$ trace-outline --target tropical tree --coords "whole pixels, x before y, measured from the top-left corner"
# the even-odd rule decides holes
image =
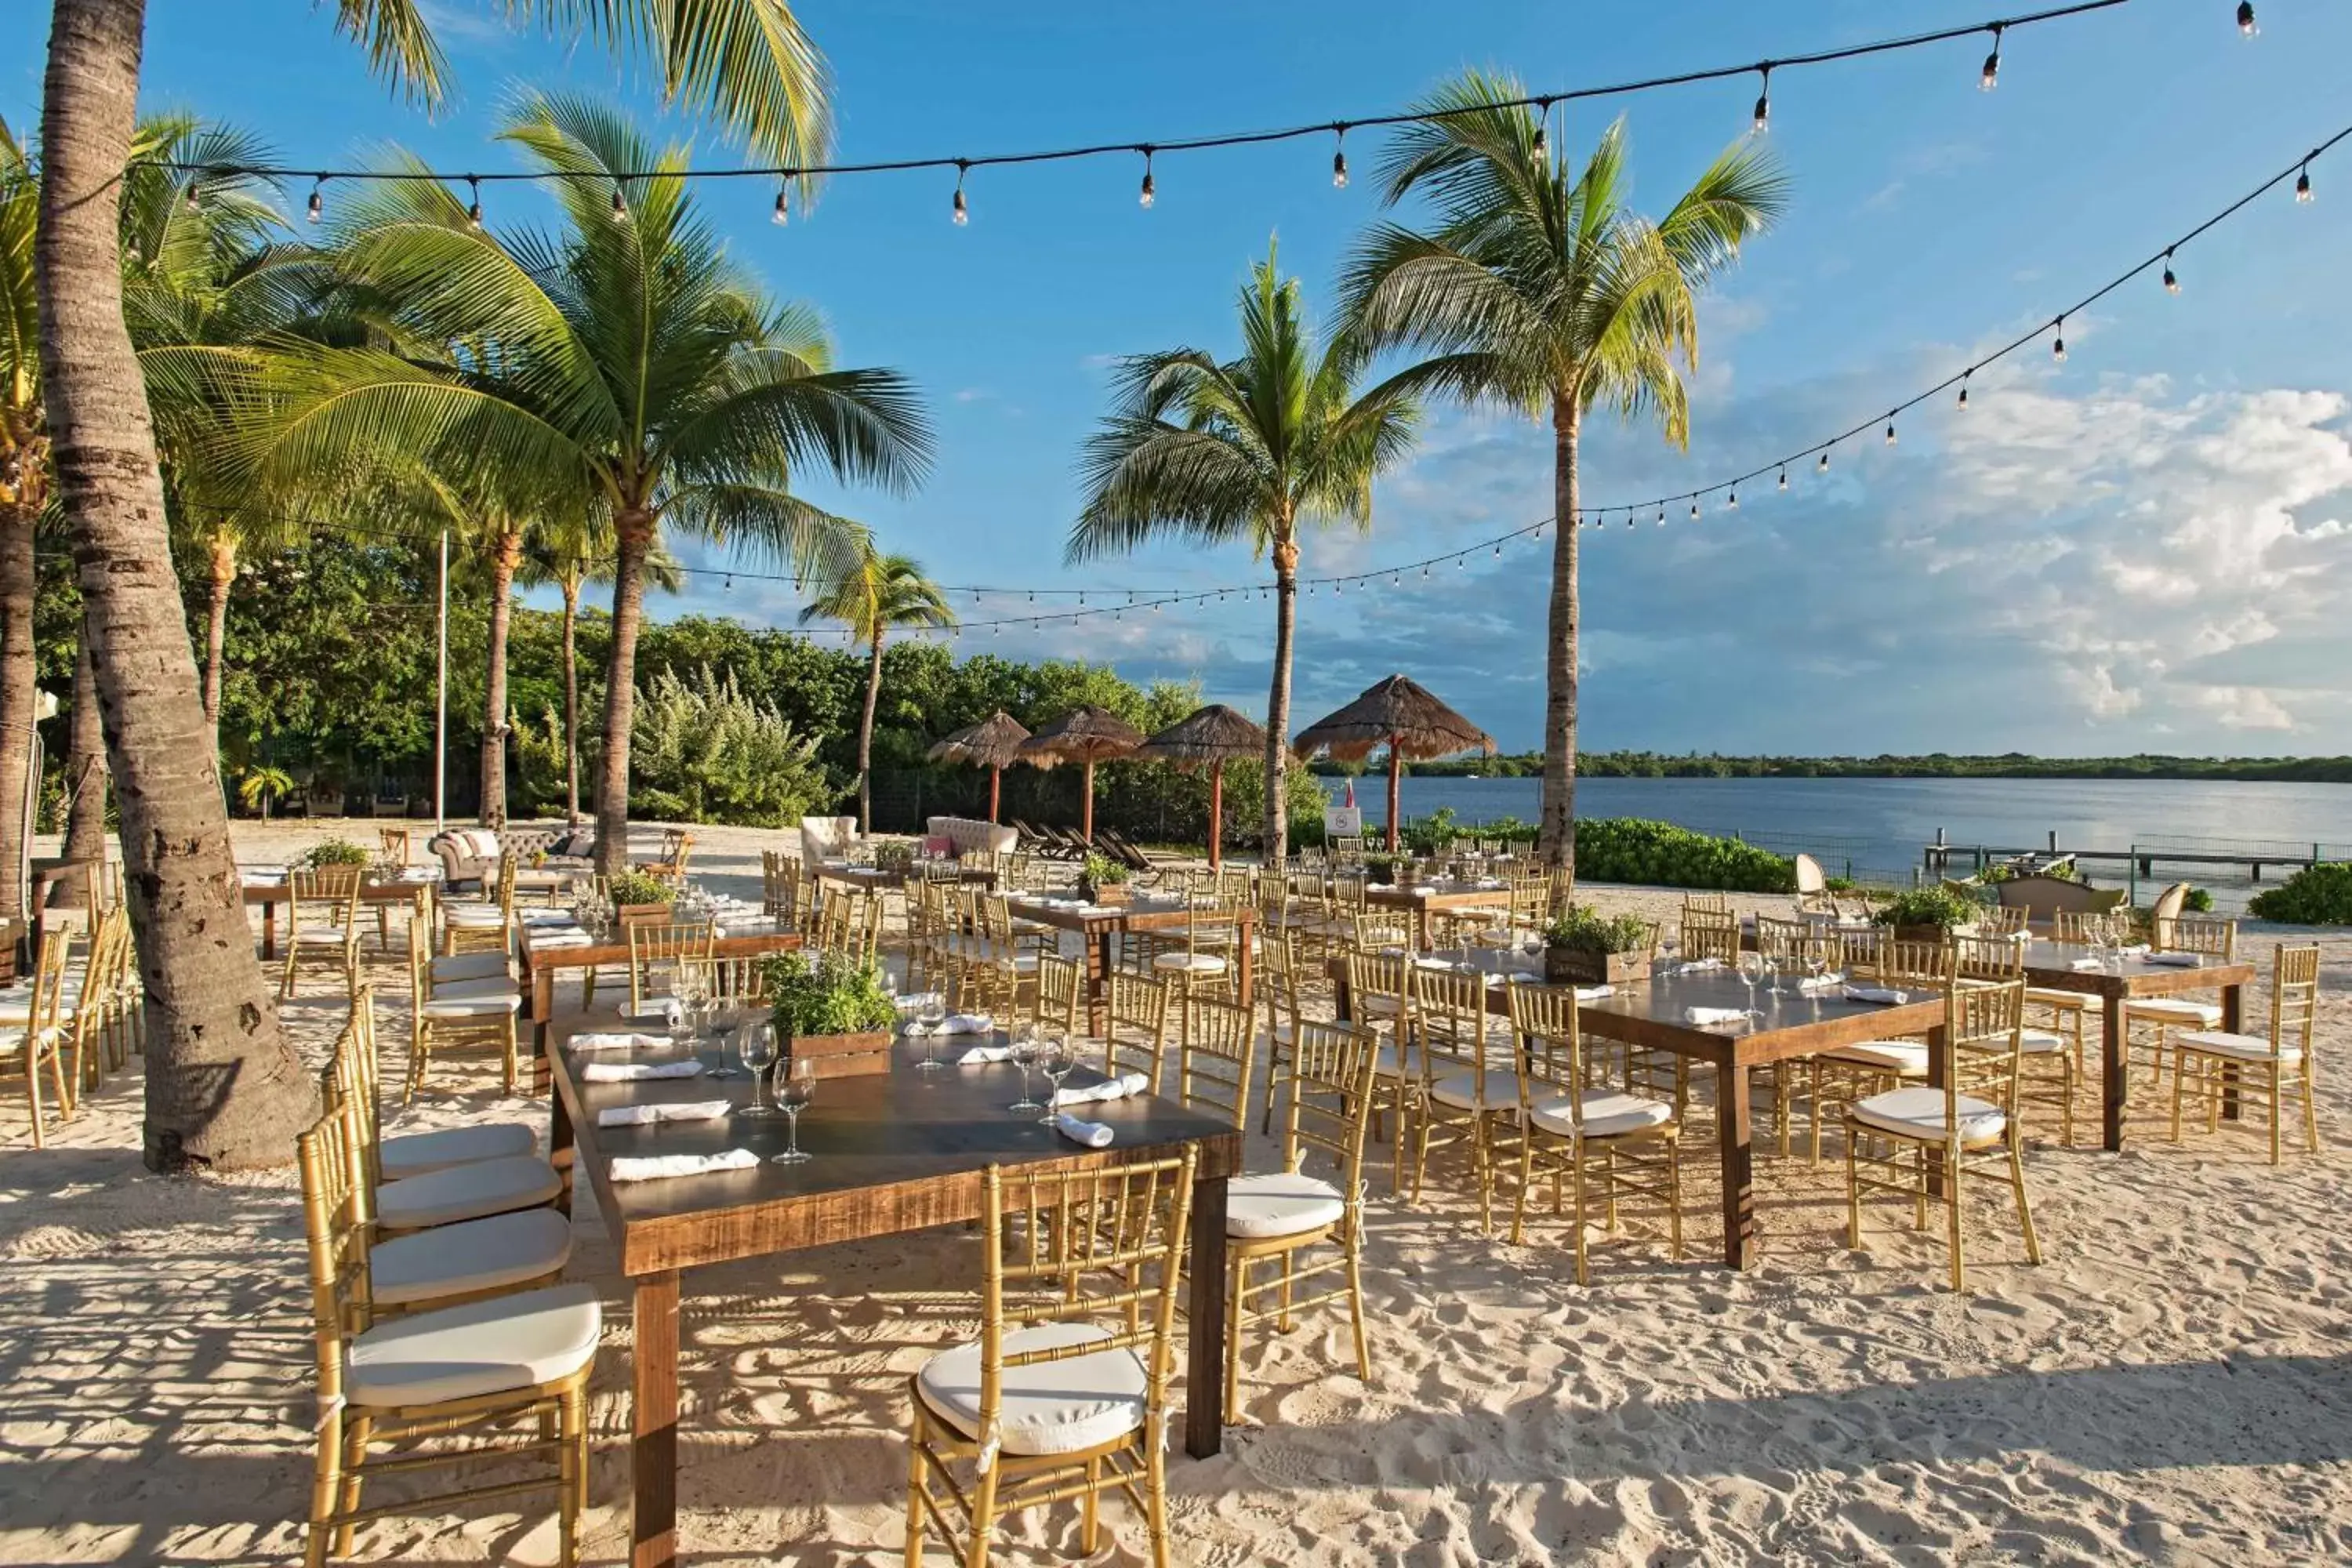
[[[522,231],[505,240],[474,226],[452,192],[424,181],[389,181],[339,237],[338,263],[374,296],[396,302],[406,331],[419,340],[488,346],[456,365],[425,363],[390,349],[289,343],[260,415],[268,466],[327,472],[365,452],[422,451],[459,483],[494,488],[516,474],[556,492],[576,479],[613,516],[617,558],[597,815],[599,867],[626,868],[631,721],[646,561],[667,528],[783,559],[797,575],[826,577],[844,572],[866,546],[866,531],[791,493],[794,468],[814,459],[842,479],[907,488],[929,467],[930,431],[912,386],[892,370],[835,370],[824,325],[807,307],[772,302],[733,266],[690,200],[683,148],[653,149],[620,116],[593,100],[567,96],[528,99],[500,132],[542,171],[566,222],[556,235]]]
[[[1787,184],[1764,142],[1748,138],[1725,151],[1654,224],[1631,210],[1626,140],[1622,121],[1604,132],[1581,170],[1547,150],[1543,120],[1517,79],[1471,72],[1440,88],[1419,107],[1428,115],[1400,131],[1380,163],[1383,204],[1392,205],[1416,192],[1429,197],[1439,221],[1428,234],[1388,223],[1370,228],[1346,264],[1343,289],[1349,328],[1373,348],[1406,346],[1432,355],[1400,379],[1432,392],[1550,419],[1556,539],[1548,612],[1546,744],[1539,846],[1546,858],[1572,871],[1580,608],[1578,585],[1579,447],[1585,420],[1597,405],[1628,419],[1654,418],[1673,445],[1687,446],[1689,406],[1677,363],[1695,370],[1698,350],[1695,295],[1783,209]]]
[[[956,618],[937,584],[926,577],[918,563],[906,555],[880,553],[870,548],[800,613],[803,625],[820,619],[837,621],[848,628],[852,639],[868,648],[868,670],[857,747],[859,822],[866,832],[874,830],[870,788],[872,739],[881,680],[884,642],[889,629],[905,626],[944,628],[956,625]]]
[[[111,766],[121,788],[128,887],[147,1005],[145,1159],[160,1169],[282,1163],[314,1100],[307,1072],[280,1029],[258,962],[244,943],[219,941],[243,921],[215,758],[205,734],[194,661],[184,633],[162,486],[139,363],[124,322],[114,188],[131,160],[145,0],[56,0],[44,83],[44,159],[35,251],[46,434],[59,455],[54,476],[73,528]],[[766,154],[793,168],[821,163],[828,133],[825,68],[782,0],[507,0],[505,12],[656,63],[668,99],[715,112]],[[338,28],[362,45],[378,73],[428,105],[445,98],[446,68],[425,8],[409,0],[346,0],[334,9]]]
[[[49,502],[50,475],[47,434],[43,418],[34,259],[39,186],[26,151],[0,121],[0,920],[21,921],[26,889],[20,876],[25,825],[22,813],[34,745],[37,690],[33,613],[36,593],[36,528]]]
[[[1237,295],[1242,353],[1223,363],[1203,349],[1180,348],[1126,358],[1117,373],[1113,410],[1085,446],[1081,467],[1087,498],[1066,542],[1066,558],[1074,563],[1127,552],[1164,535],[1207,545],[1245,540],[1256,558],[1271,555],[1276,604],[1273,670],[1268,699],[1262,816],[1265,853],[1278,858],[1287,847],[1286,762],[1300,537],[1307,529],[1342,523],[1370,530],[1374,477],[1410,450],[1420,414],[1410,389],[1391,382],[1356,396],[1353,384],[1364,361],[1357,345],[1343,335],[1319,334],[1303,314],[1298,280],[1281,278],[1273,245]]]

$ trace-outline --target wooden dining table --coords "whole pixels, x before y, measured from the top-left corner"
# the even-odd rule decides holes
[[[2102,1141],[2106,1152],[2121,1150],[2128,1071],[2124,1011],[2126,1001],[2219,990],[2222,1030],[2235,1033],[2242,1027],[2242,990],[2257,974],[2252,963],[2207,958],[2195,965],[2153,964],[2139,955],[2092,970],[2077,969],[2076,963],[2095,955],[2088,945],[2035,939],[2026,945],[2025,972],[2030,986],[2072,992],[2097,1000],[2101,1019]],[[2225,1064],[2224,1115],[2234,1120],[2238,1113],[2235,1068]]]
[[[1370,907],[1402,910],[1412,915],[1414,944],[1422,952],[1432,951],[1431,913],[1480,908],[1508,910],[1512,893],[1507,887],[1486,888],[1448,880],[1402,886],[1383,884],[1367,885],[1364,900]]]
[[[998,872],[990,868],[936,866],[920,869],[820,864],[814,874],[816,879],[869,891],[900,891],[923,881],[937,881],[952,885],[979,886],[992,889],[998,882]]]
[[[291,901],[290,881],[286,879],[257,879],[241,876],[242,899],[247,907],[259,906],[262,911],[261,956],[265,961],[275,958],[278,907]],[[438,879],[409,880],[366,878],[361,881],[359,895],[361,905],[383,910],[400,903],[413,903],[421,895],[437,895],[441,885]]]
[[[614,966],[625,972],[633,957],[626,941],[605,941],[588,945],[558,945],[532,948],[527,941],[521,944],[523,1021],[533,1027],[534,1090],[545,1091],[549,1068],[550,1026],[558,1015],[557,980],[565,973]],[[798,931],[780,931],[713,938],[711,952],[716,959],[746,959],[800,949],[805,941]]]
[[[614,1019],[575,1013],[553,1026],[552,1145],[590,1184],[634,1291],[632,1568],[658,1568],[676,1562],[679,1321],[687,1275],[695,1268],[977,1220],[983,1215],[983,1173],[992,1165],[1071,1172],[1198,1152],[1192,1201],[1186,1451],[1202,1458],[1220,1451],[1225,1310],[1227,1180],[1241,1170],[1242,1136],[1234,1124],[1152,1095],[1087,1106],[1084,1116],[1115,1129],[1115,1142],[1100,1151],[1082,1147],[1010,1106],[1019,1096],[1021,1068],[1011,1064],[919,1072],[913,1049],[900,1042],[887,1073],[824,1079],[797,1129],[808,1162],[641,1183],[613,1183],[610,1163],[617,1156],[746,1150],[771,1156],[785,1147],[786,1122],[741,1117],[603,1128],[596,1114],[610,1107],[726,1097],[740,1106],[751,1098],[748,1078],[697,1078],[606,1083],[583,1081],[583,1062],[632,1060],[627,1050],[573,1051],[567,1042],[583,1028],[615,1028]],[[1073,1088],[1098,1078],[1081,1069]],[[985,1037],[956,1037],[967,1047]]]
[[[1087,994],[1091,1031],[1099,1034],[1105,1026],[1108,978],[1115,971],[1118,937],[1127,932],[1176,933],[1185,931],[1195,910],[1187,900],[1133,898],[1125,904],[1087,906],[1079,909],[1040,901],[1037,895],[1014,894],[1008,897],[1008,909],[1016,918],[1056,930],[1078,933],[1084,943]],[[1222,911],[1234,920],[1235,999],[1245,1008],[1252,1004],[1254,984],[1252,954],[1255,910],[1246,905]]]
[[[1686,1007],[1748,1010],[1751,994],[1730,970],[1720,970],[1620,984],[1606,996],[1579,1004],[1578,1017],[1584,1033],[1681,1057],[1715,1069],[1723,1196],[1724,1261],[1732,1268],[1746,1269],[1759,1261],[1753,1163],[1750,1074],[1754,1068],[1873,1039],[1921,1037],[1929,1044],[1930,1083],[1941,1088],[1946,1069],[1946,1005],[1941,991],[1913,989],[1901,1005],[1847,1000],[1841,992],[1814,995],[1758,991],[1753,1026],[1699,1026],[1685,1020]],[[1333,959],[1329,967],[1341,1019],[1350,1016],[1345,960]],[[1488,1013],[1508,1016],[1507,986],[1493,983],[1487,986]]]

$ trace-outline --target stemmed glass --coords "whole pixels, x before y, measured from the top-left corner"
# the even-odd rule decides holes
[[[942,994],[934,992],[924,994],[917,1011],[917,1028],[923,1041],[923,1057],[917,1066],[919,1071],[929,1072],[942,1070],[946,1065],[937,1058],[938,1040],[946,1017],[945,1001]]]
[[[1761,1017],[1755,1005],[1755,990],[1759,982],[1764,975],[1764,961],[1760,953],[1744,952],[1738,955],[1736,972],[1738,979],[1746,989],[1748,1001],[1748,1016]]]
[[[1819,945],[1810,945],[1806,950],[1803,962],[1810,984],[1809,989],[1811,999],[1813,1013],[1817,1018],[1821,1012],[1822,989],[1821,983],[1827,972],[1828,963],[1826,955]]]
[[[1662,925],[1657,944],[1657,956],[1653,967],[1658,977],[1670,977],[1675,971],[1675,954],[1678,945],[1678,938],[1672,930]]]
[[[814,1058],[808,1057],[796,1057],[786,1064],[782,1098],[782,1110],[789,1119],[787,1150],[772,1158],[772,1163],[792,1164],[807,1162],[812,1156],[797,1148],[797,1118],[813,1100],[815,1087]]]
[[[752,1102],[739,1113],[747,1117],[772,1118],[782,1113],[769,1100],[769,1070],[777,1059],[778,1047],[773,1026],[768,1022],[756,1020],[743,1026],[740,1034],[739,1054],[753,1079],[754,1089]]]
[[[1057,1113],[1058,1099],[1063,1081],[1076,1065],[1070,1043],[1063,1035],[1055,1032],[1040,1043],[1037,1049],[1038,1063],[1052,1088],[1040,1121],[1045,1124],[1054,1123]]]
[[[1037,1058],[1038,1047],[1035,1026],[1028,1022],[1015,1022],[1011,1030],[1011,1049],[1013,1059],[1022,1070],[1022,1097],[1007,1109],[1015,1113],[1047,1110],[1033,1098],[1032,1072]]]

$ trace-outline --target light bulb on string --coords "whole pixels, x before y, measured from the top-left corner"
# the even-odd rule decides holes
[[[1332,166],[1332,184],[1335,188],[1345,189],[1349,183],[1349,172],[1344,148],[1344,138],[1347,127],[1344,122],[1335,124],[1335,150]]]
[[[1533,158],[1539,163],[1547,161],[1549,156],[1548,122],[1552,102],[1548,98],[1538,101],[1538,120],[1532,144]]]
[[[2251,0],[2242,0],[2236,10],[2236,24],[2242,37],[2252,37],[2257,34],[2255,8]]]
[[[970,165],[968,161],[960,158],[955,163],[958,170],[958,178],[953,195],[951,215],[953,223],[958,226],[968,225],[969,214],[964,187]]]
[[[2161,279],[2162,286],[2168,293],[2177,296],[2180,291],[2180,286],[2171,264],[2173,250],[2168,247],[2165,254],[2165,264]]]
[[[1885,433],[1885,444],[1889,447],[1896,446],[1897,442],[1896,432],[1891,413]]]
[[[1820,455],[1816,471],[1826,474],[1830,466],[1829,452],[1825,449]]]
[[[1778,489],[1783,492],[1787,491],[1789,488],[1788,477],[1785,463],[1780,468],[1778,479]]]
[[[1424,563],[1422,569],[1422,575],[1426,581],[1431,575],[1431,569],[1429,565]]]
[[[785,226],[789,221],[789,180],[784,184],[780,184],[773,206],[772,221],[778,226]]]
[[[314,226],[322,220],[324,174],[315,175],[313,188],[308,198],[306,216],[307,221]]]
[[[1499,542],[1495,546],[1493,553],[1496,559],[1499,560],[1502,556],[1502,548]]]
[[[1993,41],[1991,49],[1981,67],[1979,88],[1981,91],[1990,92],[1997,87],[2000,62],[2000,47],[2004,25],[1996,23],[1991,28]]]
[[[624,194],[625,183],[616,180],[613,189],[611,202],[611,218],[616,222],[625,222],[629,217]]]
[[[1969,391],[1968,379],[1971,372],[1964,372],[1959,389],[1957,405],[1958,409],[1965,411],[1969,405]]]
[[[1458,571],[1466,569],[1466,563],[1465,558],[1458,554],[1454,559]]]
[[[1139,149],[1144,157],[1144,170],[1139,189],[1139,205],[1146,209],[1151,208],[1155,203],[1156,186],[1152,163],[1153,149],[1148,145]]]
[[[2300,204],[2310,204],[2314,197],[2308,169],[2307,158],[2298,174],[2294,189],[2294,200]]]
[[[199,193],[201,171],[190,174],[184,194],[184,203],[187,212],[194,215],[200,210]]]
[[[483,227],[482,207],[480,200],[478,180],[472,176],[468,176],[469,198],[467,219],[469,229],[478,232]]]
[[[1697,500],[1694,499],[1691,505],[1690,515],[1691,521],[1697,521],[1700,516],[1700,510]]]
[[[1738,508],[1738,502],[1736,489],[1728,492],[1727,506],[1727,510],[1736,511]]]
[[[2067,356],[2063,332],[2063,315],[2053,323],[2056,334],[2053,338],[2053,357],[2054,363],[2064,363]]]
[[[1771,66],[1769,62],[1760,66],[1761,89],[1754,105],[1752,120],[1753,130],[1757,134],[1769,132],[1769,89]]]

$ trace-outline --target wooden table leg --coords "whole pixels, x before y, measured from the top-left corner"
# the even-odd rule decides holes
[[[276,918],[277,901],[273,900],[262,903],[263,911],[261,956],[265,962],[276,958]]]
[[[574,1131],[568,1107],[561,1094],[551,1092],[551,1117],[550,1162],[563,1178],[565,1184],[558,1201],[558,1205],[565,1215],[571,1214],[572,1198]]]
[[[1087,1005],[1090,1034],[1098,1038],[1108,1038],[1108,981],[1113,968],[1112,945],[1116,938],[1112,931],[1107,928],[1081,938],[1086,950]]]
[[[549,1026],[552,1009],[552,967],[541,963],[532,967],[530,994],[533,1069],[533,1094],[551,1093],[551,1069]]]
[[[1927,1032],[1928,1087],[1940,1093],[1948,1087],[1954,1066],[1948,1046],[1948,1034],[1946,1026],[1938,1026]],[[1928,1165],[1926,1181],[1927,1189],[1931,1198],[1941,1198],[1945,1191],[1945,1174],[1943,1165],[1938,1162]]]
[[[2225,1120],[2238,1121],[2241,1113],[2240,1090],[2241,1070],[2235,1062],[2224,1058],[2222,1068],[2222,1099],[2221,1114]],[[2233,984],[2223,987],[2221,999],[2222,1017],[2221,1027],[2223,1032],[2235,1034],[2242,1032],[2242,986]]]
[[[2103,996],[2102,1058],[2103,1145],[2107,1152],[2119,1152],[2122,1147],[2127,1065],[2125,1058],[2124,999],[2118,992]]]
[[[677,1365],[679,1318],[679,1274],[673,1270],[640,1278],[635,1284],[634,1324],[633,1482],[632,1568],[667,1568],[676,1562]]]
[[[1239,949],[1236,978],[1238,1005],[1244,1008],[1252,1005],[1254,995],[1253,947],[1253,927],[1245,916],[1238,925]]]
[[[1188,1344],[1186,1452],[1195,1458],[1208,1458],[1221,1452],[1225,1344],[1230,1327],[1226,1321],[1226,1276],[1227,1177],[1199,1176],[1194,1183],[1191,1209],[1191,1293],[1188,1310]]]
[[[1756,1262],[1749,1069],[1746,1066],[1727,1062],[1718,1064],[1718,1135],[1721,1150],[1726,1264],[1734,1269],[1746,1269]]]

